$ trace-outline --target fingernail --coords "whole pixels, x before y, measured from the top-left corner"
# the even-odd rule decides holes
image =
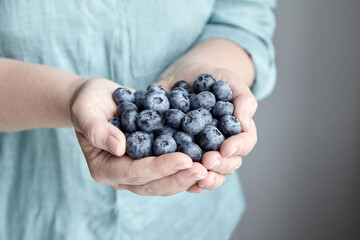
[[[106,140],[106,144],[108,148],[109,151],[115,155],[119,156],[120,155],[119,153],[119,149],[120,143],[114,136],[110,135],[109,135]]]
[[[232,153],[228,155],[228,157],[232,157],[233,156],[238,152],[238,148],[234,148],[232,152],[230,152]]]
[[[191,165],[189,166],[182,164],[178,164],[173,166],[173,170],[177,170],[176,171],[187,169],[191,167]]]
[[[220,166],[221,162],[220,159],[216,159],[216,161],[208,168],[213,169],[217,167]]]
[[[245,112],[243,116],[244,116],[243,123],[244,121],[244,125],[246,129],[249,129],[250,122],[251,118],[251,116],[249,112]]]
[[[202,176],[198,174],[194,174],[190,176],[189,179],[193,181],[195,181],[200,180],[205,178],[207,176]]]

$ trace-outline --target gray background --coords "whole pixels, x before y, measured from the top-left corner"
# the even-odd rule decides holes
[[[275,36],[275,43],[277,54],[278,82],[273,95],[260,103],[255,119],[258,129],[259,141],[253,152],[245,160],[239,171],[244,188],[248,208],[231,239],[258,240],[306,239],[329,240],[360,239],[360,0],[279,0],[276,12],[278,25]]]

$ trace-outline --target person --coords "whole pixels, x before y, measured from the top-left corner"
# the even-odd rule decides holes
[[[148,1],[36,1],[5,0],[0,2],[0,225],[0,239],[220,239],[229,239],[245,208],[240,182],[234,172],[242,164],[242,157],[250,152],[257,140],[256,127],[252,119],[257,107],[257,101],[269,95],[274,86],[276,76],[273,46],[271,40],[275,23],[272,11],[276,3],[270,0]],[[124,133],[106,121],[114,115],[116,107],[110,95],[119,85],[141,90],[157,80],[167,90],[178,80],[184,79],[191,84],[200,73],[211,73],[218,80],[228,81],[234,92],[235,115],[242,123],[244,132],[230,138],[223,143],[219,152],[207,152],[200,163],[193,163],[186,154],[173,153],[157,157],[149,157],[135,161],[124,155],[126,147]]]

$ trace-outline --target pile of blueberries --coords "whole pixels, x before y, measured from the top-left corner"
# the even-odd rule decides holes
[[[113,94],[113,98],[117,105],[116,116],[108,121],[120,129],[125,135],[127,140],[126,145],[126,153],[135,160],[149,156],[157,156],[178,151],[187,154],[196,162],[200,162],[203,154],[208,151],[217,151],[225,139],[231,136],[238,134],[243,130],[238,119],[233,116],[234,106],[231,102],[233,95],[230,86],[224,81],[216,81],[212,75],[208,74],[200,74],[194,83],[194,88],[190,88],[189,84],[182,79],[174,84],[170,93],[166,91],[159,85],[155,83],[151,85],[146,90],[139,90],[134,93],[126,88],[117,88]]]

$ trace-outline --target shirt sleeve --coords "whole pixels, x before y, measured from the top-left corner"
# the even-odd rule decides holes
[[[251,57],[255,67],[256,78],[254,84],[251,89],[256,98],[260,100],[269,95],[272,91],[275,85],[276,79],[276,71],[274,57],[274,49],[272,39],[275,27],[275,18],[272,10],[276,5],[276,0],[216,0],[214,5],[213,12],[208,21],[202,33],[197,41],[198,42],[213,38],[222,38],[230,40],[236,43],[247,51]]]

